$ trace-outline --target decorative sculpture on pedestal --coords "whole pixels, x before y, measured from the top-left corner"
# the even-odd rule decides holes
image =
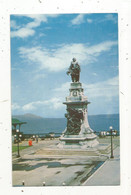
[[[89,103],[86,96],[84,96],[82,85],[79,81],[80,75],[80,66],[76,60],[76,58],[73,58],[73,59],[67,73],[71,75],[72,82],[70,85],[70,95],[66,98],[66,102],[63,103],[66,104],[67,108],[67,114],[66,112],[65,116],[67,119],[67,126],[65,130],[60,138],[60,142],[58,146],[61,148],[72,148],[85,149],[89,147],[93,147],[97,145],[98,144],[97,137],[94,133],[92,129],[90,127],[88,121],[87,110],[87,106]]]

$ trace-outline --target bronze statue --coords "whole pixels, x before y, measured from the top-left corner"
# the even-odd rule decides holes
[[[79,82],[80,74],[80,70],[81,72],[80,67],[80,66],[76,60],[76,58],[73,58],[70,66],[67,72],[67,76],[68,75],[70,74],[71,76],[72,82]]]

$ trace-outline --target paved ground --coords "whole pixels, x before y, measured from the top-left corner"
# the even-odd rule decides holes
[[[120,185],[120,149],[121,148],[117,147],[114,152],[114,159],[109,159],[88,179],[87,180],[83,185],[88,186],[93,186],[110,185]]]
[[[13,158],[12,156],[13,164],[13,186],[20,186],[24,180],[26,186],[42,186],[44,181],[46,184],[46,186],[60,186],[62,185],[73,186],[85,184],[88,185],[87,183],[84,183],[108,158],[110,155],[110,138],[103,138],[99,140],[100,144],[98,148],[91,149],[80,151],[82,150],[73,150],[57,149],[57,145],[59,141],[58,139],[52,140],[47,140],[39,141],[39,143],[33,142],[33,146],[28,148],[21,151],[20,152],[21,157],[18,159],[16,156],[17,153],[13,153]],[[113,164],[108,164],[108,160],[103,167],[107,164],[108,165],[104,172],[104,178],[110,172],[110,168]],[[115,172],[113,181],[111,185],[115,185],[119,183],[119,181],[115,182],[115,178],[117,181],[119,177],[119,173]],[[114,138],[114,148],[119,146],[119,138]],[[20,144],[22,145],[27,145],[28,143],[27,141]],[[114,167],[119,162],[114,163]],[[118,149],[115,151],[119,151],[119,148]],[[93,185],[98,185],[94,183]],[[91,185],[93,184],[88,184]]]

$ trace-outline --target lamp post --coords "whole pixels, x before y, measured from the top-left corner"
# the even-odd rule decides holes
[[[113,153],[113,146],[112,135],[113,127],[112,126],[108,127],[110,128],[111,138],[111,154],[110,158],[114,158]]]
[[[17,140],[17,143],[18,153],[17,157],[20,157],[19,148],[19,138],[23,137],[21,136],[23,135],[19,134],[19,129],[16,130],[16,135],[15,136]]]
[[[35,139],[35,135],[33,135],[33,142]]]

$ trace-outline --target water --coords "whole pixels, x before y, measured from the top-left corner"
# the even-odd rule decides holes
[[[27,124],[23,124],[20,131],[26,134],[39,134],[53,132],[58,133],[62,133],[64,130],[66,126],[66,118],[43,118],[33,117],[33,118],[26,115],[21,115],[13,117],[18,119],[21,121],[27,122]],[[110,126],[113,126],[113,130],[114,129],[119,131],[119,114],[112,114],[110,115],[92,115],[88,117],[89,122],[90,126],[93,130],[98,132],[101,131],[108,131]]]

